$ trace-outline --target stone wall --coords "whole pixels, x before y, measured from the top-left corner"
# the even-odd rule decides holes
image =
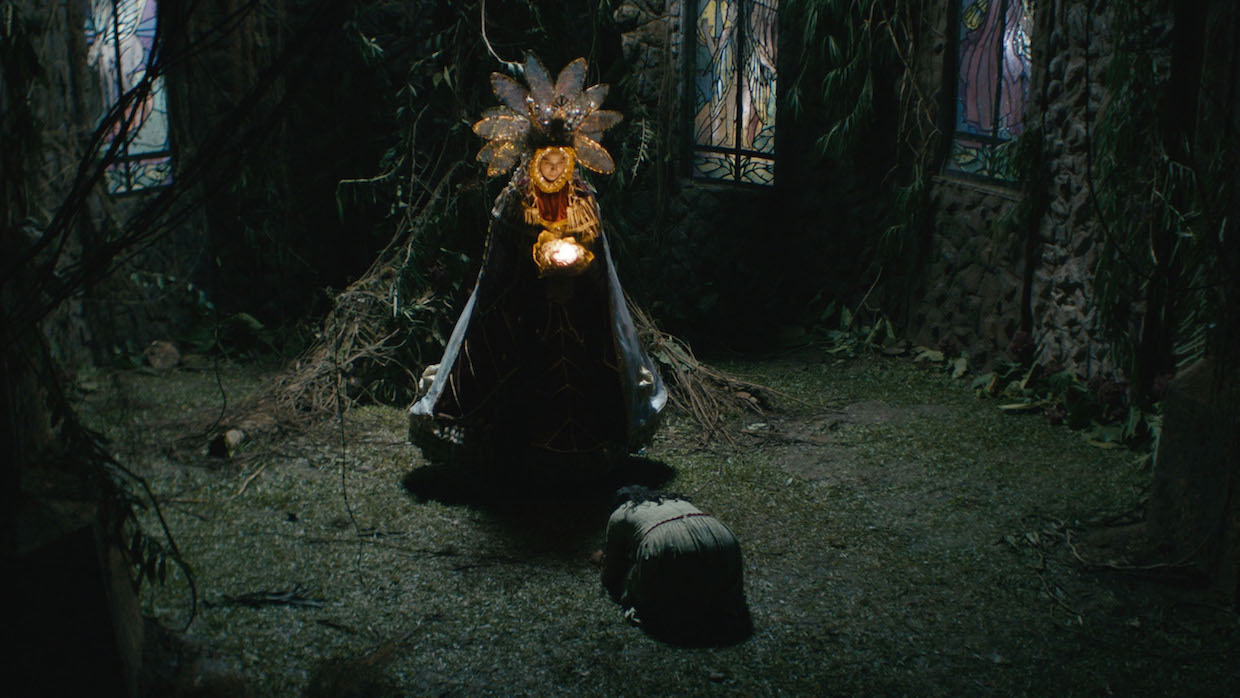
[[[11,159],[4,168],[12,190],[5,192],[4,235],[25,237],[16,249],[23,249],[53,222],[60,202],[69,191],[94,123],[92,108],[100,104],[100,91],[91,71],[86,70],[86,45],[80,28],[84,25],[81,3],[45,3],[25,1],[5,4],[2,46],[15,59],[4,66],[3,86],[26,97],[25,109],[0,102],[0,111],[4,111],[5,145],[1,157]],[[60,305],[41,325],[53,354],[68,363],[90,360],[91,331],[84,320],[83,299],[79,293]],[[80,217],[59,253],[57,270],[73,265],[80,259],[84,238],[89,238],[94,221],[88,216]],[[51,280],[30,278],[22,280],[36,289],[46,288]],[[29,64],[16,59],[26,45],[33,53]],[[28,71],[35,75],[27,89],[16,84]],[[39,299],[30,296],[16,301],[27,310]],[[18,123],[26,112],[33,115],[28,128]],[[26,271],[14,274],[19,278],[33,272],[35,265],[26,264]],[[21,143],[6,142],[10,139],[23,139]]]
[[[1107,67],[1113,44],[1108,15],[1089,12],[1088,3],[1069,0],[1048,4],[1036,28],[1045,35],[1044,63],[1036,68],[1040,73],[1035,89],[1044,87],[1044,105],[1035,105],[1032,117],[1042,122],[1048,181],[1047,206],[1037,227],[1037,256],[1032,277],[1031,308],[1033,338],[1038,348],[1036,358],[1041,363],[1058,364],[1084,375],[1112,374],[1115,370],[1095,306],[1094,271],[1104,239],[1091,201],[1093,129],[1106,98],[1105,85]]]
[[[974,363],[984,363],[1003,353],[1014,336],[1028,322],[1022,310],[1026,253],[1021,233],[1008,223],[1022,197],[1019,186],[985,182],[947,175],[932,174],[925,200],[924,228],[915,232],[906,244],[916,247],[910,267],[899,269],[897,263],[888,263],[892,276],[905,272],[910,278],[888,280],[885,310],[900,321],[912,343],[966,354]],[[905,123],[936,125],[920,134],[900,134],[903,145],[929,154],[921,165],[937,172],[949,146],[954,117],[955,83],[946,73],[953,67],[955,24],[948,3],[923,3],[916,51],[909,54],[910,75],[906,74],[899,91],[916,96],[904,102]]]
[[[661,105],[663,109],[675,112],[679,101],[677,71],[664,69],[670,66],[679,66],[683,63],[682,53],[684,0],[623,0],[612,15],[621,34],[622,51],[633,76],[630,88],[636,97],[652,106]]]
[[[605,216],[624,215],[626,227],[636,238],[614,240],[623,278],[639,303],[651,311],[663,326],[701,339],[735,323],[759,295],[777,293],[764,269],[772,261],[764,250],[773,190],[697,181],[690,177],[687,156],[691,135],[684,116],[688,59],[683,52],[694,24],[687,13],[693,5],[682,0],[625,0],[613,12],[631,79],[626,86],[629,101],[639,106],[628,116],[630,124],[639,119],[649,132],[649,160],[636,169],[628,190],[626,212],[605,212]]]
[[[1018,196],[1014,190],[939,177],[932,185],[930,200],[933,211],[933,236],[923,262],[924,284],[912,309],[910,326],[913,343],[950,350],[961,350],[976,360],[986,360],[1004,351],[1020,327],[1022,290],[1023,246],[1010,227],[999,223],[1011,212]]]
[[[902,320],[909,339],[918,344],[960,348],[979,366],[1005,355],[1017,332],[1027,333],[1036,347],[1032,360],[1069,369],[1083,376],[1113,376],[1118,372],[1096,308],[1094,277],[1107,232],[1095,214],[1097,124],[1106,104],[1107,69],[1114,42],[1107,5],[1087,0],[1048,0],[1037,3],[1033,36],[1033,74],[1025,121],[1027,130],[1041,133],[1041,159],[1029,181],[1002,185],[941,174],[932,175],[927,196],[926,227],[913,242],[919,254],[903,280],[895,263],[883,262],[888,284],[884,311]],[[780,173],[796,172],[772,193],[741,192],[693,181],[687,175],[683,105],[687,64],[683,49],[693,27],[685,0],[624,0],[614,14],[634,77],[629,89],[655,118],[659,151],[675,154],[668,165],[637,185],[666,197],[639,223],[664,229],[675,244],[691,250],[705,238],[725,241],[746,263],[731,267],[696,268],[693,261],[678,271],[700,283],[727,273],[739,275],[737,296],[760,292],[756,287],[781,281],[759,277],[746,289],[746,274],[768,274],[773,268],[750,263],[763,252],[747,245],[743,228],[762,229],[769,221],[752,215],[754,207],[773,207],[822,238],[876,235],[863,221],[845,224],[825,203],[842,189],[840,179],[810,179],[803,154],[809,142],[789,144],[793,130],[780,123]],[[921,100],[905,104],[907,123],[934,121],[939,129],[926,136],[931,170],[938,171],[947,152],[953,120],[955,81],[945,73],[954,68],[955,24],[947,3],[922,2],[917,41],[910,58],[914,72],[909,85]],[[850,283],[864,291],[875,276],[869,259],[852,259],[853,269],[830,268],[831,255],[819,255],[817,272],[808,262],[785,276],[819,275],[825,292],[847,304],[851,297],[838,289]],[[1167,32],[1173,18],[1153,0],[1145,0],[1149,17]],[[646,270],[666,276],[656,262]],[[1155,61],[1165,71],[1169,54]],[[1133,322],[1141,321],[1138,303]],[[812,244],[810,235],[796,244]]]
[[[22,2],[5,4],[7,41],[16,46],[28,40],[35,48],[37,77],[27,95],[29,108],[35,116],[33,133],[11,135],[29,139],[28,148],[39,160],[27,163],[22,201],[19,224],[30,238],[43,233],[59,215],[73,221],[56,255],[56,280],[42,279],[33,283],[44,292],[53,289],[65,278],[80,275],[83,268],[102,263],[115,272],[102,277],[88,273],[91,282],[61,301],[40,324],[52,355],[70,372],[75,366],[138,357],[150,340],[167,338],[184,307],[184,293],[174,293],[172,278],[184,283],[188,276],[187,232],[179,231],[171,238],[127,252],[123,261],[116,260],[111,244],[129,216],[147,200],[143,194],[118,199],[105,195],[101,183],[70,207],[64,206],[75,186],[95,130],[105,110],[99,73],[89,65],[84,31],[89,3],[61,0],[54,2]],[[17,78],[23,66],[15,62],[9,79]],[[34,297],[23,301],[33,306]]]
[[[1005,351],[1016,330],[1029,331],[1036,346],[1035,362],[1065,367],[1083,375],[1112,375],[1117,371],[1095,307],[1093,278],[1106,234],[1096,218],[1090,187],[1095,185],[1090,149],[1097,155],[1093,133],[1106,100],[1106,75],[1113,44],[1108,13],[1083,0],[1062,0],[1039,3],[1035,19],[1032,81],[1025,121],[1027,128],[1042,128],[1042,154],[1045,179],[1006,187],[981,184],[949,176],[937,176],[932,183],[933,232],[921,269],[920,287],[924,292],[910,311],[910,333],[919,343],[955,342],[976,359],[988,360]],[[952,42],[926,45],[923,55],[930,74],[919,77],[924,89],[932,91]],[[940,9],[924,18],[933,36],[950,36],[947,13]],[[951,121],[950,112],[938,120],[947,139]],[[951,99],[939,99],[943,109],[951,110]],[[1027,206],[1017,213],[1020,202],[1028,197]],[[1012,226],[1005,219],[1015,213]]]

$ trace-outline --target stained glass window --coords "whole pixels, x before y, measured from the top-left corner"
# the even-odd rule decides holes
[[[694,97],[694,140],[693,173],[695,177],[768,185],[774,184],[777,33],[777,0],[699,0],[696,7],[693,87]]]
[[[1031,66],[1030,37],[1032,26],[1032,0],[961,0],[960,8],[957,94],[955,131],[946,169],[950,172],[1011,182],[1015,177],[1009,160],[1009,142],[1023,132],[1022,118],[1027,99]]]
[[[93,0],[85,29],[89,64],[99,72],[105,91],[105,114],[113,108],[127,92],[144,79],[155,40],[157,17],[157,0]],[[119,157],[105,174],[110,193],[124,194],[167,185],[171,179],[171,160],[169,150],[167,106],[163,78],[158,76],[151,81],[151,88],[145,99],[133,104],[128,127],[120,123],[109,136],[114,139],[123,135],[124,141],[119,146]]]

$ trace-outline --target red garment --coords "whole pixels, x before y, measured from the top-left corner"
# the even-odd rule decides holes
[[[552,223],[566,219],[569,196],[569,186],[566,185],[557,192],[547,193],[534,189],[540,217],[547,222]]]

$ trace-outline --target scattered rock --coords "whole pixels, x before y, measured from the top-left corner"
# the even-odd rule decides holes
[[[210,441],[207,451],[207,455],[212,458],[231,459],[237,447],[245,440],[246,435],[244,431],[234,428],[227,431],[222,434],[218,435]]]
[[[163,340],[151,341],[144,351],[144,357],[148,365],[157,370],[162,371],[170,369],[178,365],[182,359],[175,345],[171,342]]]

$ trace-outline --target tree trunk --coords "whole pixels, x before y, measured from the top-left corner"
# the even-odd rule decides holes
[[[1156,455],[1154,484],[1147,512],[1147,532],[1159,560],[1174,565],[1192,566],[1208,576],[1220,587],[1240,594],[1240,427],[1240,377],[1234,369],[1221,375],[1213,361],[1201,360],[1186,369],[1172,381],[1165,399],[1162,434]]]

